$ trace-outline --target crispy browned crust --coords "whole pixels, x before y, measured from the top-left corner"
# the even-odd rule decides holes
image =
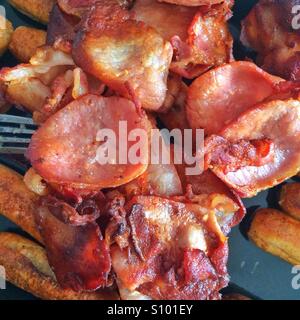
[[[300,264],[300,222],[274,209],[259,209],[257,212],[252,223],[248,234],[250,239],[260,248],[272,254],[281,258],[294,265]]]
[[[38,241],[42,243],[43,242],[41,236],[35,223],[34,217],[35,203],[38,198],[39,197],[29,190],[24,183],[22,176],[15,172],[0,164],[0,213],[13,222],[19,226],[25,231]]]
[[[0,28],[0,57],[2,56],[8,47],[13,31],[13,27],[10,21],[6,20],[1,16],[0,17],[0,23],[4,22],[5,24],[5,28]],[[3,21],[5,20],[5,22]]]
[[[37,244],[20,236],[10,233],[0,233],[0,264],[5,268],[7,280],[22,289],[40,298],[47,300],[114,300],[118,299],[117,293],[109,290],[90,293],[87,292],[83,293],[62,289],[55,280],[55,277],[48,263],[45,250]]]
[[[281,191],[279,204],[284,211],[292,217],[298,220],[300,220],[300,183],[288,183],[282,187]]]
[[[46,31],[24,26],[20,26],[13,33],[10,44],[9,45],[9,49],[14,56],[20,61],[25,63],[29,62],[30,59],[34,54],[38,48],[46,43]]]
[[[52,8],[55,3],[55,0],[8,0],[9,3],[16,9],[34,20],[44,24],[47,24],[49,21],[49,15]]]

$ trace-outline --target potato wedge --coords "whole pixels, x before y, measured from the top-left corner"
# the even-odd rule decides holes
[[[5,268],[7,280],[22,289],[40,298],[47,300],[97,300],[118,299],[117,293],[109,290],[98,291],[93,293],[85,293],[75,292],[71,290],[66,290],[61,288],[56,281],[55,277],[48,263],[45,250],[37,244],[18,235],[10,233],[0,233],[0,264]]]
[[[13,171],[2,165],[0,165],[0,213],[13,222],[21,227],[25,231],[38,241],[42,243],[42,238],[35,223],[34,216],[35,202],[39,197],[28,189],[23,181],[23,177],[17,173]]]
[[[28,63],[30,59],[35,53],[38,47],[46,44],[46,38],[47,34],[44,30],[23,26],[19,27],[13,32],[9,47],[10,52],[21,62]]]
[[[43,24],[47,24],[49,21],[49,15],[52,9],[55,2],[55,0],[8,0],[9,4],[22,13],[36,21],[39,22]]]
[[[2,56],[8,47],[13,31],[13,27],[10,21],[6,20],[5,18],[0,15],[0,57]],[[3,27],[4,25],[4,29]]]
[[[248,234],[250,239],[261,249],[281,258],[294,265],[300,265],[300,222],[290,217],[275,209],[259,209],[256,213]]]
[[[279,203],[282,209],[288,214],[294,218],[298,220],[300,220],[300,183],[289,183],[285,185],[284,185],[281,190],[280,199]]]

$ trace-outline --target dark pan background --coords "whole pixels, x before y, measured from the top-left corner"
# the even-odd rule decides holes
[[[291,283],[294,276],[292,273],[292,266],[280,259],[264,252],[251,243],[247,238],[246,233],[253,214],[254,210],[260,207],[276,207],[280,186],[263,193],[252,199],[247,199],[244,202],[248,209],[248,214],[244,221],[237,227],[233,229],[230,235],[230,246],[229,269],[231,277],[231,285],[224,292],[237,292],[244,293],[254,298],[261,299],[300,299],[300,290],[293,290]],[[234,9],[234,16],[231,22],[232,32],[237,40],[239,37],[239,22],[247,13],[256,1],[250,0],[236,0],[236,5]],[[43,27],[11,8],[4,0],[0,0],[0,5],[4,5],[7,10],[7,16],[13,23],[15,27],[22,25],[29,25],[39,27]],[[0,300],[7,299],[35,299],[33,296],[7,283],[7,290],[0,290]],[[0,162],[5,164],[22,173],[26,170],[26,166],[14,159],[8,158],[1,156]],[[5,219],[0,216],[0,231],[11,231],[23,234],[17,227]],[[7,53],[0,60],[0,67],[18,63]],[[235,49],[235,54],[236,58],[242,58],[245,53],[245,49],[236,40]]]

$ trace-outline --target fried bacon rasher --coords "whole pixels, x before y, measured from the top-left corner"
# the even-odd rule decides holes
[[[260,0],[254,7],[242,23],[242,30],[241,39],[244,45],[253,49],[258,53],[257,62],[262,68],[271,73],[289,80],[298,80],[300,77],[300,58],[299,54],[300,42],[300,36],[298,30],[293,29],[293,19],[297,15],[292,13],[292,7],[299,4],[299,0],[293,0],[289,1],[281,0]]]
[[[255,149],[262,154],[263,157],[267,157],[266,161],[258,165],[250,160],[249,164],[242,167],[233,169],[231,168],[232,162],[227,162],[226,156],[228,149],[225,147],[225,155],[219,154],[220,163],[210,166],[214,173],[226,183],[231,188],[243,197],[254,197],[259,191],[267,189],[282,182],[290,177],[296,175],[300,168],[300,104],[299,100],[291,99],[287,100],[278,100],[268,101],[249,109],[238,118],[221,131],[219,135],[229,142],[232,147],[237,142],[237,154],[246,150],[242,147],[241,151],[238,150],[240,140],[252,141],[256,140]]]
[[[102,3],[98,3],[92,8],[84,21],[80,30],[76,35],[73,47],[73,57],[77,65],[86,71],[98,78],[121,95],[132,99],[132,95],[140,102],[143,108],[150,110],[157,110],[162,106],[166,96],[167,87],[166,83],[173,51],[170,43],[166,41],[152,28],[147,26],[143,23],[132,19],[132,14],[128,11],[122,8],[114,1],[109,0]]]
[[[104,287],[108,285],[108,277],[111,267],[109,249],[101,233],[99,226],[93,221],[83,220],[84,216],[79,219],[70,219],[80,215],[72,207],[63,202],[51,197],[41,198],[40,206],[36,214],[36,221],[44,240],[50,265],[55,272],[56,277],[59,283],[63,288],[78,291],[94,291],[100,287]],[[92,219],[96,221],[96,216]],[[74,214],[69,212],[73,210]]]
[[[144,22],[148,25],[154,28],[163,36],[165,40],[170,41],[174,49],[173,61],[170,67],[172,71],[181,75],[186,78],[194,78],[212,67],[228,62],[232,59],[232,47],[233,41],[227,26],[227,21],[231,15],[231,4],[225,3],[211,7],[187,7],[163,3],[159,3],[154,0],[136,0],[133,7],[136,19]]]
[[[139,129],[147,133],[150,125],[145,115],[139,115],[134,104],[127,99],[116,97],[106,98],[94,95],[86,95],[76,100],[49,118],[38,130],[33,136],[27,154],[35,170],[48,182],[66,185],[81,189],[97,190],[104,188],[119,186],[132,180],[140,175],[147,169],[148,157],[148,144],[141,146],[141,161],[137,164],[116,164],[120,146],[118,141],[119,137],[119,121],[126,121],[128,130]],[[97,159],[99,149],[102,144],[105,149],[104,137],[97,138],[97,134],[102,129],[110,129],[117,134],[116,143],[117,151],[115,157],[109,153],[110,162],[101,166],[99,163],[102,152]],[[128,141],[128,149],[135,143]]]
[[[58,281],[61,290],[51,292],[50,297],[105,297],[96,291],[100,288],[118,286],[121,299],[220,299],[220,290],[228,284],[229,278],[226,265],[228,257],[228,235],[231,228],[240,222],[246,211],[239,197],[250,197],[287,179],[300,170],[300,120],[299,83],[282,79],[266,73],[250,62],[232,62],[232,38],[226,24],[231,15],[232,1],[206,0],[127,1],[123,0],[58,0],[51,12],[46,46],[39,48],[28,63],[0,70],[1,104],[7,100],[30,111],[41,126],[33,136],[27,154],[33,167],[26,174],[24,180],[29,190],[12,174],[0,168],[6,182],[1,184],[0,208],[3,214],[19,224],[46,247],[48,265],[44,249],[7,236],[7,244],[0,244],[0,251],[8,256],[0,262],[9,267],[10,280],[24,288],[24,281],[29,273],[32,280],[43,279],[51,291]],[[125,145],[124,136],[119,142],[119,121],[127,121],[127,133],[134,129],[143,130],[150,142],[150,129],[155,127],[153,115],[158,115],[169,129],[206,129],[204,172],[196,176],[185,176],[186,165],[154,164],[149,161],[149,144],[140,145],[138,164],[119,164],[118,152]],[[258,34],[259,18],[269,15],[264,21],[278,21],[277,11],[282,1],[264,1],[255,7],[244,24],[244,37],[259,54],[265,68],[289,79],[297,78],[297,62],[294,58],[299,36],[287,28],[287,21],[280,21],[278,37],[265,24]],[[104,129],[110,129],[116,134],[116,154],[108,154],[107,137],[97,135]],[[16,271],[21,280],[15,278],[11,267],[14,257],[18,263]],[[29,289],[42,297],[46,295],[33,284]],[[9,201],[9,183],[14,190],[15,202]],[[188,88],[181,78],[197,78]],[[100,164],[104,154],[109,156],[109,163]],[[37,272],[30,266],[42,260]],[[135,142],[128,140],[126,152]]]
[[[226,269],[227,253],[228,248],[226,237],[222,232],[217,220],[222,220],[222,215],[231,215],[238,209],[232,200],[222,196],[222,200],[215,201],[218,196],[214,195],[209,196],[205,195],[186,203],[155,197],[145,197],[141,196],[135,197],[126,204],[126,219],[131,231],[131,236],[128,242],[128,246],[122,249],[116,244],[112,246],[112,264],[117,276],[120,286],[130,291],[136,291],[153,299],[217,299],[219,295],[218,291],[227,284],[228,278]]]
[[[206,135],[216,134],[245,111],[251,107],[261,102],[276,92],[275,84],[283,80],[266,73],[251,62],[237,61],[214,69],[197,78],[188,89],[188,95],[186,107],[187,118],[192,128],[203,128]]]

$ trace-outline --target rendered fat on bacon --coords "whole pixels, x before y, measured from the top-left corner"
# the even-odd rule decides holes
[[[127,159],[127,164],[118,164],[119,142],[119,121],[126,121],[128,133],[135,129],[139,129],[147,139],[150,126],[146,116],[138,114],[135,105],[127,99],[115,97],[106,98],[94,95],[87,95],[74,101],[67,106],[50,117],[37,131],[33,136],[28,150],[27,155],[36,171],[48,182],[76,188],[92,190],[119,186],[132,180],[140,175],[147,169],[148,159],[148,143],[143,144],[139,149],[140,157],[137,164],[133,164]],[[108,145],[98,139],[98,134],[101,129],[110,129],[116,136],[116,147],[111,140],[107,141]],[[109,162],[103,164],[98,158],[100,149],[100,157],[104,155],[102,148],[110,148],[116,148],[115,158],[112,154]],[[137,141],[128,141],[128,152]]]
[[[227,241],[220,241],[219,235],[214,232],[220,233],[220,226],[211,222],[217,211],[226,215],[238,209],[230,199],[223,197],[223,206],[213,206],[215,196],[209,197],[205,195],[196,203],[186,203],[155,197],[134,197],[126,206],[128,226],[131,230],[128,247],[122,249],[114,244],[112,248],[112,264],[120,285],[130,291],[137,291],[153,299],[206,299],[219,297],[218,290],[228,282],[226,267],[226,263],[228,255],[227,248]]]
[[[6,96],[8,100],[17,105],[21,106],[31,112],[40,111],[48,99],[52,94],[50,86],[53,80],[60,75],[66,72],[67,68],[72,68],[74,65],[73,59],[66,53],[49,46],[45,46],[38,49],[35,54],[31,59],[29,64],[21,64],[11,68],[3,68],[0,73],[0,81],[6,84]]]
[[[210,71],[196,79],[189,88],[186,109],[187,117],[191,127],[195,129],[200,128],[205,129],[205,135],[216,134],[222,130],[227,125],[248,109],[261,102],[270,96],[275,93],[275,84],[282,80],[265,72],[254,64],[250,62],[239,61],[230,63]]]
[[[107,285],[108,277],[111,267],[111,262],[109,248],[102,236],[99,226],[94,222],[90,222],[80,225],[74,225],[68,224],[59,218],[64,216],[65,212],[73,209],[66,204],[63,205],[61,201],[54,202],[46,198],[41,201],[39,208],[36,213],[36,220],[45,243],[49,263],[55,274],[58,282],[63,288],[70,289],[77,291],[94,291],[99,288]],[[75,213],[71,216],[79,216],[73,208]]]
[[[99,3],[92,8],[83,24],[82,30],[77,33],[74,43],[73,50],[73,57],[76,63],[86,71],[98,78],[114,90],[123,96],[140,102],[143,108],[150,110],[157,110],[163,105],[166,95],[167,87],[166,83],[173,52],[171,45],[167,42],[152,28],[147,26],[143,23],[131,19],[132,15],[129,11],[123,9],[117,4],[111,4],[111,1]]]
[[[238,195],[232,190],[219,178],[210,170],[205,170],[202,174],[194,176],[185,176],[186,184],[190,184],[192,188],[192,192],[196,195],[203,194],[211,194],[216,193],[224,195],[232,200],[239,206],[239,210],[234,215],[229,223],[229,227],[233,227],[240,223],[246,213],[246,209],[243,203]]]
[[[208,8],[178,6],[173,4],[159,3],[154,0],[137,0],[133,7],[136,19],[142,21],[156,29],[167,41],[171,41],[174,49],[173,61],[171,65],[171,70],[187,78],[194,78],[214,66],[222,64],[231,60],[232,56],[231,52],[232,48],[232,38],[228,29],[226,21],[230,15],[230,5],[225,3]]]
[[[146,171],[141,176],[125,185],[122,186],[118,189],[127,196],[125,197],[130,198],[135,195],[155,195],[165,197],[179,195],[183,193],[182,185],[179,177],[175,167],[173,163],[167,164],[152,164],[150,163]]]
[[[219,153],[218,157],[221,163],[210,166],[214,173],[242,197],[252,197],[261,191],[272,187],[297,174],[300,168],[300,102],[297,100],[289,99],[287,100],[276,100],[260,104],[247,111],[222,131],[221,130],[220,136],[228,142],[232,145],[236,144],[236,149],[232,155],[236,152],[242,140],[254,143],[257,152],[262,156],[268,158],[266,162],[258,163],[256,158],[254,162],[244,166],[233,168],[230,160],[227,164],[227,157],[226,153],[230,152],[230,148],[225,148],[225,154]],[[268,141],[272,144],[271,157],[268,157],[268,153],[269,147]]]

